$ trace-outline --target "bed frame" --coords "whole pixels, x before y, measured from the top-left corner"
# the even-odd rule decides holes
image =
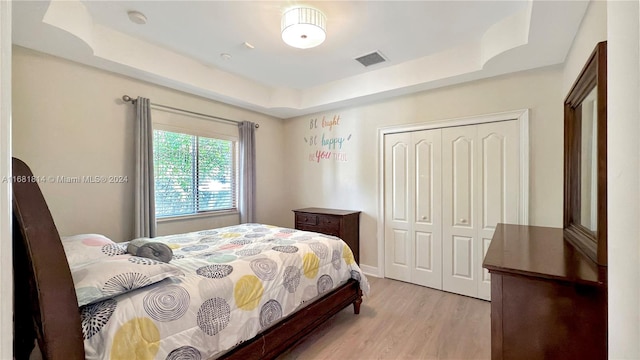
[[[28,359],[36,340],[44,359],[85,359],[80,316],[71,275],[58,232],[38,184],[39,177],[34,177],[28,166],[19,159],[13,158],[13,259],[14,281],[14,359]],[[266,331],[232,349],[221,357],[225,359],[273,359],[307,336],[320,324],[352,303],[355,314],[359,314],[362,295],[358,282],[352,279],[343,285],[297,312],[284,319]]]

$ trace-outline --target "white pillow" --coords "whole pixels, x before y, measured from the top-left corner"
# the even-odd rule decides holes
[[[183,271],[174,265],[146,258],[138,257],[127,254],[106,258],[71,269],[79,306],[90,304],[120,295],[136,289],[150,285],[169,277],[184,275]]]
[[[103,235],[97,234],[81,234],[79,235],[69,236],[61,238],[64,249],[70,269],[96,262],[126,254],[126,248],[114,242]]]
[[[183,271],[173,265],[149,259],[133,256],[126,252],[126,245],[117,244],[103,235],[97,234],[80,234],[61,238],[64,249],[73,279],[79,306],[90,304],[116,296],[157,282],[172,276],[180,276],[184,275]]]

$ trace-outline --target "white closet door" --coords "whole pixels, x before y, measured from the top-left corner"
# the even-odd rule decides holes
[[[442,222],[441,202],[442,198],[441,185],[441,128],[432,130],[412,132],[412,143],[414,147],[415,189],[413,195],[414,201],[413,242],[414,248],[411,278],[413,283],[438,289],[442,289]]]
[[[490,300],[490,277],[488,272],[482,268],[482,262],[489,246],[497,223],[518,223],[519,213],[520,180],[519,149],[519,131],[517,121],[505,121],[471,126],[443,129],[443,290]]]
[[[497,223],[519,223],[520,180],[519,133],[518,122],[514,120],[482,124],[385,135],[385,188],[385,271],[387,277],[469,296],[490,300],[490,278],[482,263]]]
[[[477,249],[477,218],[475,210],[476,194],[478,190],[478,175],[476,141],[477,130],[475,126],[463,126],[465,127],[446,128],[442,130],[443,160],[442,177],[443,189],[443,290],[470,296],[477,296]]]
[[[478,279],[478,292],[477,297],[488,300],[490,299],[490,276],[487,270],[481,267],[484,257],[492,239],[497,223],[508,223],[517,224],[519,219],[520,178],[519,137],[519,130],[517,120],[484,124],[477,126],[478,163],[480,168],[479,187],[479,197],[477,203],[479,247],[476,260]]]
[[[439,289],[442,289],[441,228],[441,178],[440,174],[441,162],[441,129],[435,129],[408,133],[385,135],[385,222],[385,271],[387,277]]]
[[[412,166],[411,145],[411,133],[401,133],[397,134],[390,134],[385,136],[385,191],[385,276],[393,279],[411,282],[411,254],[412,208],[410,204],[411,200],[413,176],[414,170]]]

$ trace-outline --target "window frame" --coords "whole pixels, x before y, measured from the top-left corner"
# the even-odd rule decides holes
[[[177,126],[153,122],[153,131],[157,130],[183,134],[191,136],[209,138],[219,140],[232,141],[233,185],[233,190],[235,207],[227,209],[197,211],[193,213],[183,214],[178,214],[160,217],[156,213],[156,222],[164,222],[189,219],[239,214],[238,204],[239,200],[239,138],[235,136],[231,136],[211,131]],[[154,202],[156,199],[156,193],[154,188]],[[198,162],[196,160],[196,175],[197,173]],[[194,184],[194,189],[197,189],[197,184]],[[156,175],[154,171],[154,185]],[[195,206],[197,209],[197,199]],[[194,177],[193,182],[197,181]],[[154,155],[156,150],[154,146]]]

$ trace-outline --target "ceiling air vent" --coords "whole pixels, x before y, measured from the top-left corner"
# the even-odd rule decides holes
[[[366,67],[377,64],[383,62],[387,60],[377,51],[374,52],[370,53],[359,57],[354,60],[356,60]]]

